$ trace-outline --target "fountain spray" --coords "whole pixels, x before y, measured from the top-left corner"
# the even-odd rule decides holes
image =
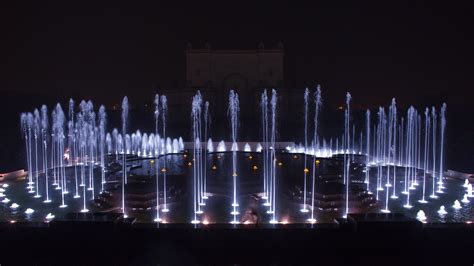
[[[77,124],[76,129],[78,132],[78,144],[80,155],[81,160],[80,168],[81,178],[81,182],[80,187],[82,187],[83,206],[82,213],[85,213],[89,211],[86,205],[86,195],[85,172],[85,155],[87,135],[87,124],[85,120],[86,112],[86,103],[82,100],[79,106],[81,111],[77,116]]]
[[[444,102],[441,108],[441,121],[440,127],[441,125],[440,132],[440,166],[438,186],[438,193],[442,193],[443,183],[443,175],[444,171],[443,167],[444,151],[444,135],[446,123],[446,110],[447,106]]]
[[[38,158],[38,138],[40,134],[40,117],[39,110],[35,108],[34,113],[33,129],[34,133],[35,151],[35,168],[36,172],[35,174],[36,190],[36,194],[33,198],[40,198],[41,196],[39,193],[39,177]]]
[[[28,155],[27,153],[28,159],[28,180],[29,178],[28,186],[29,190],[28,193],[34,193],[33,186],[34,182],[33,181],[33,177],[32,148],[32,143],[31,145],[32,137],[32,130],[34,118],[32,114],[33,113],[27,113],[26,119],[27,123],[27,144],[27,149]]]
[[[232,145],[232,166],[233,172],[232,170],[233,184],[233,204],[232,202],[233,212],[232,210],[233,219],[231,223],[235,224],[239,223],[237,220],[237,216],[239,213],[236,209],[239,205],[237,201],[237,181],[236,158],[237,138],[238,116],[240,108],[239,105],[239,99],[238,95],[234,90],[230,90],[229,97],[229,113],[231,125]]]
[[[366,167],[365,182],[367,186],[368,195],[369,194],[371,194],[370,187],[370,166],[369,168],[370,160],[370,117],[371,113],[369,109],[367,109],[366,114]]]
[[[435,107],[433,105],[432,110],[432,117],[431,115],[432,121],[432,193],[429,198],[437,198],[439,197],[435,194],[436,190],[435,188],[436,180],[435,170],[436,168],[436,140],[437,116]]]
[[[197,214],[202,213],[199,204],[200,200],[199,181],[199,174],[197,166],[198,159],[198,149],[200,148],[199,141],[200,136],[199,127],[200,114],[201,102],[201,98],[199,90],[194,97],[193,95],[191,112],[193,133],[193,164],[193,200],[194,218],[190,223],[197,224],[201,222],[197,218]]]
[[[53,123],[58,150],[57,154],[57,158],[59,163],[59,173],[58,178],[60,178],[60,182],[61,190],[61,199],[62,203],[60,206],[61,209],[67,207],[64,196],[66,191],[66,182],[64,172],[63,158],[64,146],[64,128],[63,128],[65,120],[65,116],[60,104],[58,103],[56,106],[56,119]]]
[[[74,164],[74,171],[75,189],[75,193],[74,198],[79,198],[78,186],[77,165],[74,161],[76,157],[77,152],[76,147],[76,138],[74,122],[74,102],[72,98],[69,101],[69,108],[68,135],[68,144],[70,156],[70,160],[68,160]]]
[[[205,204],[202,198],[203,194],[202,184],[203,184],[202,152],[202,124],[201,120],[202,116],[202,96],[199,90],[198,90],[195,96],[193,104],[194,104],[196,120],[196,125],[192,127],[194,132],[196,136],[195,141],[196,148],[195,149],[196,154],[195,155],[194,164],[195,168],[192,168],[195,170],[197,178],[196,179],[196,189],[197,209],[196,213],[201,215],[204,211],[200,208],[205,205]]]
[[[426,198],[425,200],[426,184],[426,173],[428,166],[428,160],[429,144],[430,118],[429,114],[429,110],[427,107],[425,110],[425,126],[424,147],[424,156],[423,177],[423,190],[422,199],[418,201],[421,203],[427,203]]]
[[[160,222],[163,220],[160,218],[159,201],[159,151],[156,157],[155,164],[155,168],[156,190],[156,218],[153,220],[156,222]],[[158,129],[160,113],[160,97],[157,93],[155,96],[154,102],[155,108],[154,112],[155,126],[155,136],[157,136],[158,136]],[[158,150],[159,144],[159,138],[157,137],[156,146],[155,148]]]
[[[50,198],[49,197],[48,170],[47,150],[48,136],[48,113],[46,105],[41,106],[41,131],[42,135],[43,151],[43,161],[45,180],[45,188],[46,198],[43,203],[47,203],[51,202]]]
[[[166,163],[167,159],[167,149],[166,147],[162,150],[164,150],[164,154],[163,158],[164,158],[163,162],[163,166],[162,173],[163,171],[164,189],[164,203],[163,207],[162,212],[169,212],[169,210],[167,207],[167,190],[166,186],[167,172],[166,166],[167,167]],[[167,98],[165,95],[161,95],[161,110],[162,124],[163,140],[166,140],[166,128],[167,108]]]
[[[207,149],[204,149],[204,159],[203,166],[204,164],[203,171],[204,176],[203,179],[203,192],[202,199],[206,200],[207,198],[208,200],[207,189]],[[210,127],[209,103],[207,100],[204,105],[205,110],[204,111],[204,140],[206,140],[208,136],[208,127]],[[212,146],[212,141],[211,144]]]
[[[308,88],[305,89],[304,98],[304,150],[304,171],[303,169],[304,174],[303,197],[303,207],[300,211],[304,213],[308,212],[306,201],[307,185],[307,174],[309,170],[308,168],[307,170],[307,161],[308,143],[307,139],[308,127],[308,108],[309,92]]]
[[[413,149],[414,123],[413,119],[415,115],[414,109],[415,108],[411,107],[408,109],[407,118],[407,133],[406,131],[407,137],[407,160],[408,164],[407,164],[406,168],[408,168],[408,173],[406,173],[405,184],[407,199],[406,203],[404,207],[409,209],[413,207],[410,203],[410,181],[412,178],[412,170],[413,166],[412,162],[413,158]]]
[[[104,160],[105,152],[105,145],[106,125],[107,117],[106,113],[105,108],[102,104],[99,109],[99,134],[100,142],[99,140],[100,155],[101,175],[101,192],[105,191],[104,190],[104,184],[106,183],[105,174],[105,158]]]
[[[127,216],[125,208],[125,184],[127,184],[126,162],[126,157],[125,153],[123,153],[122,160],[122,170],[123,174],[122,179],[122,210],[124,214],[125,219]],[[123,99],[122,104],[122,134],[126,135],[126,125],[128,117],[129,106],[128,102],[128,98],[126,95]]]
[[[275,150],[276,150],[275,144],[276,138],[276,123],[277,101],[277,93],[274,88],[272,91],[272,97],[270,102],[272,122],[271,127],[271,148],[272,146],[271,154],[271,158],[272,166],[271,170],[272,180],[272,189],[271,187],[272,195],[272,200],[270,208],[271,208],[272,216],[270,223],[277,223],[276,216],[276,159],[276,154]]]
[[[268,166],[268,111],[267,107],[268,105],[268,101],[267,90],[265,89],[261,96],[261,103],[260,101],[262,116],[262,140],[263,148],[262,152],[263,170],[263,194],[262,199],[264,199],[267,201],[263,204],[266,206],[270,206],[270,195],[268,172],[269,171]]]
[[[314,123],[313,144],[313,150],[316,150],[318,139],[319,116],[320,109],[322,105],[322,98],[320,85],[318,85],[315,94],[315,100],[314,98],[315,104]],[[314,155],[311,160],[313,166],[312,169],[312,189],[311,212],[311,216],[308,220],[308,222],[312,223],[316,223],[316,219],[314,217],[314,212],[315,206],[314,208],[315,198],[315,192],[316,172],[316,168],[319,167],[319,163],[316,159],[316,155]],[[314,162],[312,161],[315,160]]]
[[[390,188],[392,186],[390,182],[390,164],[392,149],[393,151],[392,144],[392,131],[394,127],[393,123],[394,119],[394,111],[395,99],[392,99],[392,103],[390,107],[389,106],[388,125],[388,136],[387,157],[387,161],[386,165],[387,169],[387,174],[385,187],[386,187],[385,209],[381,211],[385,213],[390,213],[390,211],[388,207],[389,200]]]
[[[20,126],[21,124],[22,138],[23,136],[25,140],[25,144],[26,150],[25,148],[27,160],[28,180],[29,180],[28,184],[27,189],[31,190],[31,186],[30,182],[32,181],[32,178],[30,178],[31,169],[30,166],[29,147],[28,142],[29,144],[28,131],[28,117],[27,113],[22,113],[20,116]]]
[[[346,188],[346,195],[345,213],[344,218],[348,218],[347,217],[349,210],[349,196],[350,176],[349,172],[350,158],[347,158],[347,154],[345,152],[344,157],[344,177]],[[345,121],[346,142],[347,141],[346,147],[348,148],[350,143],[349,137],[350,121],[350,106],[351,96],[349,92],[347,92],[346,96],[346,100]]]
[[[396,102],[394,98],[392,101],[392,116],[393,116],[392,120],[393,126],[392,125],[393,133],[393,187],[391,199],[397,199],[398,197],[396,193],[396,170],[397,164],[396,160],[397,154],[397,144],[396,146],[397,140],[397,124],[398,126],[397,117],[397,111]],[[400,150],[402,146],[400,142]],[[397,163],[400,164],[400,161]]]

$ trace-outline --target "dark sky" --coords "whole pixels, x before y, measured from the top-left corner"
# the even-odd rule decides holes
[[[106,6],[98,4],[92,6],[47,4],[27,5],[2,9],[2,45],[1,90],[10,90],[51,94],[62,90],[94,96],[112,90],[118,91],[117,98],[124,94],[147,93],[154,87],[173,87],[184,79],[184,46],[189,41],[196,47],[202,47],[207,40],[213,48],[255,48],[260,40],[272,48],[281,40],[286,48],[287,85],[299,87],[318,83],[339,98],[346,90],[352,91],[356,99],[364,97],[381,104],[387,102],[392,95],[411,103],[420,98],[440,101],[440,93],[452,104],[461,103],[474,83],[473,70],[473,37],[474,15],[471,6],[456,6],[438,5],[433,2],[388,5],[360,4],[356,2],[349,5],[339,3],[299,7],[284,5],[247,5],[236,2],[224,6],[186,5],[175,8],[159,6],[134,6],[129,3]]]
[[[450,119],[469,120],[463,123],[453,123],[451,130],[464,132],[460,138],[464,141],[472,139],[472,106],[474,78],[473,72],[474,48],[474,12],[472,6],[460,3],[428,1],[389,4],[385,1],[371,2],[357,1],[347,4],[343,1],[330,1],[310,6],[297,6],[268,4],[249,4],[233,1],[217,6],[200,2],[194,5],[184,4],[178,7],[168,7],[157,5],[135,5],[134,0],[125,3],[113,2],[108,6],[96,3],[88,6],[65,1],[61,4],[38,1],[34,5],[3,6],[0,10],[1,37],[0,48],[0,94],[14,98],[23,94],[21,102],[9,100],[2,102],[2,115],[7,115],[9,110],[29,110],[31,104],[39,105],[38,99],[90,98],[98,102],[118,102],[125,95],[136,101],[149,99],[156,87],[174,88],[183,83],[185,73],[184,50],[188,40],[195,47],[203,47],[207,40],[214,49],[255,49],[261,40],[269,49],[282,40],[285,48],[286,79],[288,87],[300,87],[321,83],[326,103],[338,103],[343,101],[345,91],[352,91],[354,105],[361,107],[387,105],[392,97],[396,97],[400,106],[415,105],[419,107],[447,102]]]

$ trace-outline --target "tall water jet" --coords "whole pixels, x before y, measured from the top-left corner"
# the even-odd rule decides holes
[[[203,181],[203,188],[202,199],[208,199],[207,190],[207,151],[208,150],[204,149],[204,153],[203,172],[203,176],[204,174]],[[208,127],[210,131],[210,126],[209,101],[206,101],[204,105],[204,139],[205,141],[208,137]],[[212,145],[212,140],[211,142],[211,147]]]
[[[314,122],[313,145],[313,150],[315,150],[318,142],[319,136],[318,137],[319,121],[319,115],[320,109],[322,105],[322,98],[320,85],[318,85],[315,94],[315,99],[314,97],[315,105]],[[315,192],[316,172],[316,168],[319,167],[319,162],[320,161],[316,160],[316,156],[313,156],[311,162],[312,166],[312,187],[311,192],[312,190],[311,209],[311,216],[308,220],[308,222],[313,223],[317,222],[314,216],[315,205],[314,207],[315,201]]]
[[[197,225],[201,221],[197,219],[197,215],[202,213],[199,203],[201,202],[200,196],[200,172],[198,167],[198,163],[200,159],[199,154],[199,149],[201,148],[200,141],[200,132],[199,128],[201,111],[201,106],[202,100],[199,90],[196,95],[193,97],[192,102],[191,115],[192,119],[193,145],[193,198],[194,219],[190,222]]]
[[[306,197],[307,189],[307,173],[310,171],[307,167],[307,163],[308,143],[307,139],[308,129],[308,116],[309,92],[308,88],[306,88],[304,94],[304,153],[303,157],[304,155],[303,184],[303,207],[300,211],[304,213],[308,212],[307,205]]]
[[[94,179],[95,181],[94,170],[94,163],[95,153],[94,153],[96,145],[96,129],[95,125],[96,117],[94,112],[92,111],[93,109],[92,103],[90,103],[90,110],[91,122],[89,125],[88,129],[89,133],[88,138],[89,158],[89,186],[88,190],[92,191],[91,192],[91,199],[94,200],[95,196],[95,184]]]
[[[367,109],[366,114],[366,166],[365,181],[367,190],[369,194],[371,194],[370,187],[370,170],[369,166],[370,162],[370,117],[371,113],[369,109]]]
[[[96,144],[96,117],[92,101],[88,101],[85,105],[85,121],[84,128],[85,126],[84,133],[85,151],[84,153],[86,157],[85,162],[88,166],[88,186],[87,190],[91,192],[91,199],[93,200],[95,196],[94,175],[94,152]]]
[[[81,211],[83,214],[89,211],[86,205],[86,195],[85,172],[85,158],[87,143],[86,144],[87,138],[87,123],[86,119],[87,115],[87,104],[82,100],[79,106],[80,108],[80,113],[77,114],[77,123],[76,128],[78,135],[78,145],[80,156],[80,170],[81,182],[79,186],[82,187],[83,207]]]
[[[164,188],[163,199],[164,197],[162,213],[163,212],[169,212],[169,210],[167,207],[167,186],[166,182],[167,178],[167,154],[168,150],[166,147],[164,150],[165,153],[163,157],[163,169],[161,170],[163,173]],[[163,139],[166,140],[166,123],[168,106],[167,105],[167,98],[165,95],[161,95],[161,109],[162,125],[162,129]]]
[[[35,160],[34,158],[35,164],[35,171],[36,169],[35,176],[36,190],[36,194],[33,198],[40,198],[41,196],[39,193],[39,177],[38,156],[38,140],[40,133],[40,117],[39,110],[35,108],[34,113],[33,132],[34,132],[35,152]]]
[[[414,163],[415,167],[414,172],[414,179],[413,183],[414,187],[419,185],[417,177],[417,171],[420,167],[420,142],[421,122],[421,118],[416,109],[415,114],[414,120],[415,126],[415,133],[414,140],[415,138],[414,145],[415,145],[414,150],[415,148]]]
[[[156,194],[156,216],[154,220],[156,222],[160,222],[163,220],[160,218],[159,199],[159,156],[158,158],[159,153],[157,153],[156,156],[155,164]],[[155,96],[154,103],[155,107],[154,111],[155,129],[155,136],[159,135],[158,134],[158,132],[160,113],[160,97],[157,93]],[[157,147],[159,146],[157,141]]]
[[[271,185],[272,183],[271,191],[272,195],[271,196],[272,201],[270,206],[272,217],[269,223],[277,223],[276,216],[276,159],[276,151],[275,153],[276,148],[275,144],[276,138],[276,123],[277,101],[277,93],[275,89],[272,89],[272,97],[270,102],[271,112],[271,147],[272,147],[270,156],[272,165],[270,169],[271,171],[271,180],[272,178]]]
[[[348,214],[349,210],[349,194],[350,176],[349,172],[350,160],[347,155],[347,151],[344,154],[344,178],[346,191],[345,196],[346,200],[345,209],[345,213],[344,218],[346,218]],[[345,150],[349,148],[350,143],[349,139],[350,119],[350,108],[351,94],[347,91],[346,98],[345,123],[345,137],[346,141],[345,146],[346,146]]]
[[[127,216],[125,208],[125,184],[127,184],[126,162],[126,156],[124,152],[122,155],[122,206],[122,210],[125,218]],[[126,95],[123,99],[122,104],[122,134],[125,135],[126,133],[126,128],[128,116],[129,107],[128,98]]]
[[[352,160],[354,160],[354,156],[356,152],[355,151],[355,124],[353,124],[352,129],[352,145],[351,147],[352,151],[351,149],[352,156]]]
[[[406,138],[404,144],[403,144],[405,147],[404,170],[404,189],[402,193],[403,194],[407,194],[408,192],[408,180],[409,176],[408,172],[409,160],[408,153],[409,155],[409,145],[408,147],[409,141],[409,136],[408,131],[409,127],[408,126],[409,116],[410,108],[407,112],[407,121],[406,132],[406,136],[403,136]],[[403,126],[405,125],[402,125],[402,135],[403,133]],[[403,122],[403,117],[402,120]]]
[[[435,194],[436,192],[436,187],[435,189],[436,183],[436,176],[435,172],[436,166],[436,140],[437,116],[435,107],[433,105],[432,110],[432,116],[431,114],[432,122],[432,174],[431,172],[432,178],[432,193],[429,198],[437,198],[439,197]]]
[[[392,183],[390,183],[390,167],[393,161],[394,166],[395,164],[395,152],[396,134],[393,132],[396,132],[396,102],[395,98],[392,98],[392,102],[389,108],[388,125],[387,137],[388,135],[387,144],[387,170],[386,187],[392,187]],[[388,201],[389,189],[387,189],[387,195],[386,199],[388,203]],[[395,172],[395,167],[394,170]]]
[[[237,130],[239,122],[238,117],[240,108],[239,105],[239,99],[238,95],[234,90],[230,90],[229,97],[229,108],[228,112],[230,117],[231,127],[231,136],[233,147],[237,145]],[[240,213],[236,210],[239,205],[237,201],[237,171],[236,166],[237,168],[236,155],[236,149],[232,148],[232,166],[233,188],[233,200],[232,204],[233,210],[231,213],[233,215],[233,219],[231,223],[235,224],[239,223],[236,216]]]
[[[418,169],[422,168],[421,163],[421,153],[422,155],[421,146],[422,139],[421,141],[422,133],[422,118],[421,114],[417,112],[417,134],[417,169]],[[416,178],[415,181],[416,181],[416,185],[420,185],[419,184]]]
[[[398,129],[397,124],[398,126],[397,117],[397,109],[395,99],[393,99],[392,102],[392,121],[393,127],[392,125],[393,135],[393,186],[391,199],[397,199],[398,197],[396,193],[396,180],[397,174],[396,176],[397,159],[396,161],[397,153],[397,133]],[[402,144],[400,142],[400,149],[402,148]],[[398,161],[398,164],[400,164],[400,161]]]
[[[413,173],[413,158],[414,152],[413,147],[414,141],[413,143],[414,137],[414,123],[415,111],[413,105],[408,109],[407,116],[407,128],[406,132],[407,136],[407,161],[408,163],[406,167],[405,182],[405,190],[407,197],[406,203],[404,207],[409,209],[413,207],[410,203],[410,187],[412,183],[413,177],[412,179]]]
[[[31,129],[33,125],[33,121],[34,119],[32,114],[30,113],[22,113],[20,118],[21,120],[21,128],[25,141],[27,160],[28,180],[27,185],[28,183],[27,189],[29,190],[28,193],[33,193],[33,177],[32,175],[33,171],[31,155],[31,137],[32,139]]]
[[[29,193],[34,193],[33,184],[34,184],[33,177],[34,167],[33,169],[32,154],[32,138],[33,140],[32,132],[33,128],[34,118],[32,113],[28,113],[27,116],[27,120],[28,136],[27,141],[28,139],[28,147],[29,165],[28,174],[29,180],[28,184],[29,190],[30,188]]]
[[[383,178],[383,164],[385,163],[384,144],[384,138],[385,128],[386,122],[385,111],[383,107],[379,107],[379,110],[377,114],[378,115],[377,132],[376,131],[377,137],[377,159],[378,157],[377,164],[377,177],[376,200],[379,200],[379,191],[383,191],[384,190],[382,186]]]
[[[405,159],[403,156],[403,148],[405,144],[404,143],[404,117],[401,117],[401,121],[399,127],[399,135],[400,139],[399,142],[400,150],[399,148],[400,155],[400,159],[399,165],[401,166],[405,166],[406,162],[405,163]]]
[[[197,197],[197,214],[203,214],[201,207],[206,205],[203,198],[203,175],[204,177],[203,170],[204,172],[203,163],[202,128],[202,108],[203,102],[201,93],[198,90],[195,97],[195,106],[197,119],[196,121],[196,125],[193,129],[196,136],[195,140],[195,144],[197,148],[195,149],[196,153],[195,166],[195,170],[197,174],[197,181],[196,185]]]
[[[107,117],[106,115],[105,108],[102,104],[99,109],[99,137],[100,139],[99,143],[100,155],[101,175],[101,192],[105,191],[104,190],[104,184],[106,183],[105,174],[105,145],[106,125]]]
[[[260,103],[261,107],[262,125],[262,139],[263,149],[262,153],[263,171],[263,194],[262,199],[264,199],[267,201],[263,205],[270,206],[269,184],[268,171],[268,114],[268,101],[267,90],[265,89],[262,94]]]
[[[447,106],[446,103],[443,103],[440,114],[441,115],[440,128],[440,162],[438,188],[438,193],[442,193],[443,183],[443,177],[444,171],[443,167],[444,151],[444,135],[446,123],[446,110]]]
[[[389,201],[390,187],[392,186],[390,182],[390,162],[393,149],[392,146],[392,138],[393,136],[392,131],[394,127],[393,123],[394,121],[393,117],[394,113],[395,100],[393,97],[391,105],[389,108],[388,121],[388,127],[387,152],[387,161],[386,166],[387,170],[386,181],[385,188],[386,186],[385,201],[385,209],[382,210],[382,212],[387,213],[391,212],[390,211],[388,205]],[[386,128],[384,124],[384,129]]]
[[[66,179],[65,175],[63,162],[64,142],[64,128],[65,116],[60,104],[58,103],[56,106],[56,119],[53,123],[55,131],[56,142],[58,148],[57,157],[59,164],[59,172],[58,176],[60,180],[61,191],[61,197],[62,203],[59,207],[63,208],[67,207],[64,196],[67,192],[66,183]]]
[[[43,203],[50,203],[51,201],[49,197],[49,185],[48,166],[48,148],[48,117],[48,113],[46,105],[41,106],[41,129],[43,153],[42,152],[43,161],[43,165],[45,180],[45,188],[46,198]]]
[[[20,120],[21,136],[25,141],[26,163],[26,166],[28,173],[27,172],[28,178],[29,182],[30,180],[30,173],[31,171],[29,161],[29,156],[28,137],[28,129],[27,114],[25,113],[21,113],[20,116]],[[28,184],[27,188],[29,189],[30,187]]]
[[[418,201],[421,203],[427,203],[426,198],[425,200],[426,186],[426,174],[428,166],[428,154],[429,150],[430,122],[429,110],[427,107],[425,110],[425,124],[424,145],[424,152],[423,157],[424,155],[423,174],[423,186],[422,199]]]
[[[69,156],[69,164],[74,164],[74,171],[75,189],[75,193],[74,198],[79,198],[79,188],[77,172],[77,165],[78,164],[73,161],[75,160],[77,155],[76,145],[76,134],[74,120],[74,102],[72,98],[69,101],[69,110],[68,115],[69,113],[68,120],[69,118],[68,125],[68,150],[70,155]]]

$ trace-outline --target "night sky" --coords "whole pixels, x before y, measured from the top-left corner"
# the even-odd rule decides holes
[[[38,1],[37,5],[5,6],[0,9],[1,40],[0,47],[0,84],[2,129],[0,171],[11,168],[9,162],[15,157],[5,149],[9,138],[18,138],[18,112],[28,111],[44,102],[51,103],[73,97],[77,99],[88,98],[108,105],[119,102],[124,95],[128,95],[132,101],[141,102],[151,101],[151,96],[157,88],[174,88],[183,86],[185,77],[185,63],[184,50],[188,41],[197,49],[208,41],[213,49],[255,49],[261,40],[267,48],[275,47],[280,40],[285,48],[286,85],[290,88],[300,88],[320,83],[323,89],[325,103],[329,105],[343,103],[345,91],[351,91],[355,108],[364,108],[388,105],[392,97],[396,97],[399,107],[404,108],[412,104],[420,108],[433,105],[440,106],[443,101],[448,103],[449,168],[473,172],[474,133],[471,104],[474,94],[473,62],[474,58],[474,11],[472,6],[447,2],[438,4],[433,1],[391,5],[355,1],[348,6],[345,2],[333,1],[314,6],[264,5],[247,4],[236,1],[217,6],[200,3],[171,8],[157,5],[139,6],[128,3],[105,6],[98,4],[91,6],[73,5],[67,1],[61,5]]]

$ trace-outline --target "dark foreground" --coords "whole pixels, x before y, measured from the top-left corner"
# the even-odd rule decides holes
[[[470,224],[424,224],[395,214],[351,215],[347,220],[341,219],[333,224],[300,225],[257,226],[251,225],[235,227],[228,225],[202,225],[195,228],[191,225],[162,225],[158,228],[156,224],[136,224],[130,219],[123,219],[118,215],[71,214],[66,217],[44,224],[0,223],[0,265],[18,264],[45,265],[113,265],[199,264],[297,264],[301,263],[335,265],[474,265],[474,226]]]

